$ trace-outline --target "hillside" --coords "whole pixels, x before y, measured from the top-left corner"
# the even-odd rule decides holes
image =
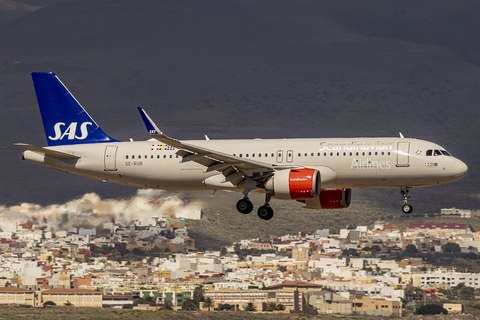
[[[241,138],[369,136],[398,136],[398,133],[439,143],[468,164],[471,172],[465,179],[447,186],[412,190],[412,203],[419,211],[434,212],[445,206],[478,208],[479,122],[480,70],[478,64],[480,53],[475,31],[479,29],[480,5],[474,1],[407,1],[393,5],[380,1],[337,1],[249,0],[169,1],[159,0],[125,1],[58,1],[23,0],[22,4],[43,6],[39,10],[23,14],[0,28],[0,131],[3,141],[0,151],[3,159],[0,204],[12,205],[24,201],[44,204],[65,201],[93,191],[105,197],[115,197],[134,193],[134,189],[67,175],[19,161],[21,150],[12,146],[15,141],[44,146],[44,134],[29,73],[33,71],[54,71],[108,134],[120,140],[148,138],[134,106],[143,106],[166,133],[179,139],[203,139],[205,133],[212,139]],[[397,210],[401,202],[397,189],[364,192],[370,204]]]
[[[195,239],[196,247],[200,250],[218,250],[223,246],[232,245],[232,243],[243,239],[256,239],[269,240],[273,237],[288,235],[296,235],[300,232],[315,231],[321,229],[329,229],[331,234],[338,234],[340,229],[367,226],[371,229],[377,220],[383,220],[396,225],[403,231],[412,222],[463,223],[472,226],[475,231],[480,231],[480,216],[475,215],[469,219],[463,219],[457,216],[443,217],[427,217],[431,212],[416,211],[413,215],[405,215],[398,210],[379,205],[377,201],[372,202],[369,194],[364,191],[355,190],[352,202],[349,208],[337,210],[312,210],[302,209],[302,204],[292,201],[272,200],[271,204],[275,209],[275,215],[273,219],[268,221],[260,220],[257,216],[255,211],[247,215],[242,215],[235,210],[235,204],[238,199],[236,195],[232,193],[219,192],[214,196],[208,196],[198,193],[190,193],[182,195],[185,200],[195,199],[205,202],[202,220],[187,220],[188,235]],[[259,195],[253,195],[250,200],[257,203],[261,203],[263,197]]]

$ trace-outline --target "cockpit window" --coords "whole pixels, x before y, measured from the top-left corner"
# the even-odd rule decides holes
[[[431,150],[427,150],[426,155],[427,156],[432,156],[432,154],[433,150],[429,149]]]
[[[447,151],[443,150],[441,150],[442,154],[446,156],[451,156]]]
[[[434,156],[438,156],[442,155],[441,151],[439,150],[434,150]]]

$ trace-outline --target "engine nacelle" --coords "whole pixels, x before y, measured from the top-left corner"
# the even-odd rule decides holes
[[[346,208],[349,206],[351,198],[351,189],[325,189],[320,191],[320,195],[314,199],[307,199],[300,202],[305,202],[305,208],[314,209],[339,209]]]
[[[303,168],[305,169],[297,169],[283,170],[275,172],[273,177],[270,178],[265,185],[265,190],[273,194],[273,197],[281,199],[295,199],[293,200],[312,199],[316,198],[320,195],[321,183],[320,172],[315,169]]]

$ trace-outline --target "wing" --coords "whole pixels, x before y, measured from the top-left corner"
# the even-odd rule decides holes
[[[274,170],[287,168],[278,166],[267,163],[239,157],[229,154],[182,142],[164,135],[148,115],[142,108],[138,107],[140,113],[150,135],[159,141],[179,149],[176,154],[182,157],[181,162],[187,162],[192,161],[200,164],[206,167],[205,172],[218,171],[225,175],[225,182],[229,181],[236,185],[240,182],[247,176],[251,177],[256,176],[256,180],[263,180],[271,174]]]
[[[31,145],[27,144],[19,143],[17,143],[13,145],[15,145],[25,149],[28,150],[35,152],[44,156],[53,157],[51,158],[68,159],[77,159],[81,157],[71,154],[57,151]]]

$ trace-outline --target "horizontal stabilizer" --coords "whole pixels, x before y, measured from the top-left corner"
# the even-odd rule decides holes
[[[27,150],[29,150],[42,155],[54,158],[65,159],[77,159],[81,157],[71,154],[57,151],[44,148],[40,147],[33,146],[28,144],[19,143],[13,144]]]

